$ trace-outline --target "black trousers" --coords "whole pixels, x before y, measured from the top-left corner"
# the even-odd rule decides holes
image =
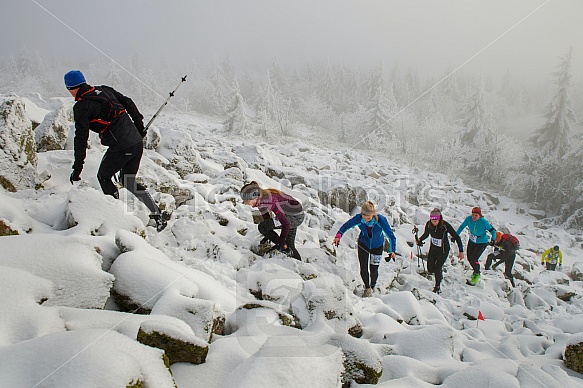
[[[435,249],[430,249],[427,258],[427,269],[429,273],[434,273],[435,277],[435,287],[439,288],[441,282],[443,278],[443,274],[442,269],[445,262],[449,254],[449,250],[446,252],[442,252],[441,248]]]
[[[295,246],[295,240],[298,226],[303,222],[305,215],[302,211],[302,213],[295,215],[286,215],[290,223],[290,229],[285,241],[286,244],[291,251],[293,257],[296,259],[301,261],[301,256],[297,250]],[[258,229],[261,234],[269,239],[272,243],[277,244],[279,240],[280,236],[274,231],[276,229],[274,221],[271,217],[268,219],[263,221],[258,224]]]
[[[498,254],[490,253],[487,257],[487,258],[484,269],[489,270],[492,265],[492,269],[493,269],[502,263],[505,260]]]
[[[97,173],[97,177],[104,194],[119,198],[119,192],[112,180],[113,176],[119,171],[122,185],[148,207],[152,214],[160,214],[160,210],[147,191],[146,187],[136,181],[136,175],[138,171],[143,151],[143,145],[141,141],[135,145],[124,150],[116,151],[107,150],[103,157]]]
[[[546,269],[549,270],[555,271],[556,269],[557,264],[556,263],[552,264],[550,262],[546,262]]]
[[[513,287],[515,287],[514,276],[513,278],[512,271],[516,256],[515,254],[510,254],[509,256],[504,259],[505,267],[505,273],[504,271],[505,277],[509,279]]]
[[[364,284],[365,288],[369,288],[376,284],[378,277],[378,273],[379,265],[374,265],[370,263],[370,255],[382,255],[383,251],[383,247],[382,245],[379,247],[370,249],[359,242],[358,245],[358,256],[360,267],[360,274]],[[370,280],[369,277],[369,270],[370,272]]]
[[[487,243],[482,243],[478,244],[471,241],[469,241],[467,247],[467,258],[473,270],[473,274],[480,274],[480,266],[479,259],[482,254],[488,245]]]

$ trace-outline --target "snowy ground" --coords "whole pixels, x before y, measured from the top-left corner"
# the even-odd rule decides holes
[[[175,211],[167,229],[159,233],[148,223],[147,208],[131,200],[120,201],[101,195],[95,175],[103,150],[96,144],[89,151],[81,182],[72,187],[68,180],[72,158],[72,150],[40,152],[38,172],[47,171],[51,177],[40,191],[0,192],[0,218],[20,235],[1,238],[0,275],[0,386],[119,386],[140,380],[150,387],[172,386],[173,377],[178,387],[249,387],[298,386],[337,387],[343,367],[343,350],[350,349],[366,363],[383,368],[378,387],[467,387],[583,387],[583,376],[564,367],[562,357],[566,344],[583,342],[583,283],[569,279],[570,270],[583,262],[582,235],[539,224],[524,205],[498,195],[475,190],[446,176],[399,165],[382,155],[365,153],[308,133],[275,145],[231,136],[210,119],[171,114],[158,117],[155,128],[162,138],[155,150],[147,150],[139,174],[150,187],[176,187],[193,198],[177,203],[169,194],[156,194],[155,198]],[[456,247],[446,265],[441,295],[432,294],[433,279],[425,274],[409,244],[414,223],[422,229],[431,208],[440,207],[446,219],[456,228],[476,205],[496,228],[506,227],[522,240],[515,267],[517,287],[511,290],[500,269],[485,272],[478,287],[466,286],[470,265],[457,259]],[[397,241],[397,261],[381,263],[378,286],[371,298],[363,299],[355,248],[356,231],[348,232],[337,249],[330,246],[335,233],[351,214],[319,204],[317,192],[328,192],[336,186],[360,188],[393,223]],[[251,180],[287,191],[303,202],[308,215],[298,231],[297,243],[303,263],[277,254],[262,257],[255,254],[260,237],[252,220],[251,209],[243,205],[236,194],[243,183]],[[171,376],[161,361],[161,351],[135,342],[138,329],[147,319],[206,345],[203,331],[180,312],[194,300],[207,303],[226,318],[224,334],[212,336],[205,364],[173,363]],[[540,265],[540,252],[559,243],[565,261],[560,271],[548,273]],[[151,315],[125,314],[109,296],[110,289],[132,296]],[[302,329],[283,325],[282,317],[293,315]],[[360,340],[347,335],[347,328],[362,327]],[[262,308],[240,308],[250,302],[260,303]],[[574,293],[567,303],[558,297]],[[486,320],[475,320],[480,311]],[[336,314],[332,319],[323,312]]]

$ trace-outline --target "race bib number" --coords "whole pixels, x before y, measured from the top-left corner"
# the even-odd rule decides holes
[[[370,257],[370,264],[373,265],[380,265],[381,260],[382,256],[383,255],[379,255],[371,254]]]
[[[435,238],[431,238],[431,244],[438,247],[442,247],[442,239]]]
[[[281,222],[276,218],[274,218],[274,222],[275,228],[281,228]]]
[[[556,264],[557,262],[557,260],[555,259],[551,259],[549,263],[552,264]]]
[[[469,233],[469,240],[475,243],[477,242],[477,238],[478,238],[477,236],[471,233]]]

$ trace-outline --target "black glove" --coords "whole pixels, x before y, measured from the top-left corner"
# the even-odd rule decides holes
[[[416,241],[417,245],[421,247],[424,246],[424,242],[419,240]]]
[[[488,244],[491,246],[496,246],[496,241],[491,240]]]
[[[82,170],[74,169],[70,176],[70,180],[71,184],[74,184],[74,181],[80,181],[81,179],[80,175]]]
[[[137,123],[135,125],[138,131],[142,138],[144,138],[146,135],[147,134],[147,130],[145,130],[143,123]]]

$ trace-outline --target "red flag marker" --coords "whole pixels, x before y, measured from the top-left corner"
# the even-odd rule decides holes
[[[480,320],[484,321],[485,320],[484,315],[483,317],[481,310],[480,312],[479,310],[477,319]]]

